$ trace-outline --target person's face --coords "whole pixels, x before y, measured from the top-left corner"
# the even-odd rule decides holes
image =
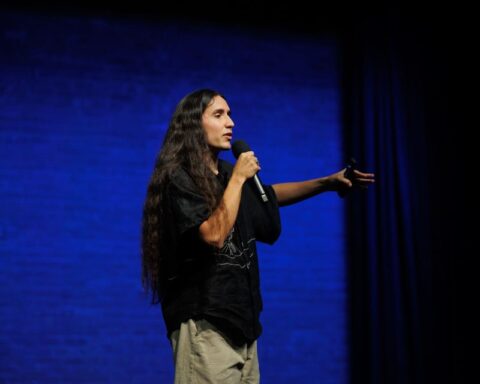
[[[202,116],[202,124],[206,137],[208,145],[215,150],[228,150],[231,148],[232,130],[234,123],[230,117],[230,109],[226,101],[220,96],[215,96],[207,107]]]

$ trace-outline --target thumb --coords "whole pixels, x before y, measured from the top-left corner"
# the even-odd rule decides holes
[[[341,183],[345,186],[348,187],[352,187],[353,184],[352,184],[351,180],[342,175],[340,178]]]

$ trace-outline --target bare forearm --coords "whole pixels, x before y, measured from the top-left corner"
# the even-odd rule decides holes
[[[316,195],[323,192],[332,190],[330,177],[324,177],[298,182],[293,182],[277,184],[272,185],[278,200],[279,206],[284,206],[296,203]]]
[[[236,177],[232,176],[224,192],[223,201],[226,212],[222,212],[221,208],[219,207],[213,212],[209,219],[202,223],[199,230],[202,238],[208,243],[218,248],[222,248],[224,242],[235,222],[237,217],[241,199],[242,189],[245,180],[240,177]]]
[[[225,240],[235,223],[239,208],[242,192],[243,185],[247,179],[253,177],[260,169],[257,158],[254,155],[253,151],[247,151],[240,154],[234,167],[227,186],[225,189],[222,199],[223,206],[218,207],[209,218],[200,225],[199,232],[204,241],[218,248],[222,248]]]

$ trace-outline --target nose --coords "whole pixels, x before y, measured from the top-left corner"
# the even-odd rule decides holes
[[[235,124],[234,123],[230,116],[227,115],[227,125],[225,126],[232,128],[233,128]]]

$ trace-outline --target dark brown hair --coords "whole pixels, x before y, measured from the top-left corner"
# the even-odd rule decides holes
[[[147,188],[146,197],[143,210],[141,255],[142,259],[142,284],[146,293],[152,292],[152,304],[158,303],[162,298],[163,283],[166,277],[165,258],[168,257],[170,251],[164,237],[166,226],[170,225],[164,204],[168,184],[173,172],[181,167],[188,173],[207,203],[211,213],[222,203],[222,191],[214,174],[208,165],[206,160],[211,154],[202,125],[202,115],[215,96],[220,96],[224,98],[220,93],[209,89],[203,89],[191,93],[184,97],[178,104],[169,124],[161,149],[156,159],[152,175]]]

